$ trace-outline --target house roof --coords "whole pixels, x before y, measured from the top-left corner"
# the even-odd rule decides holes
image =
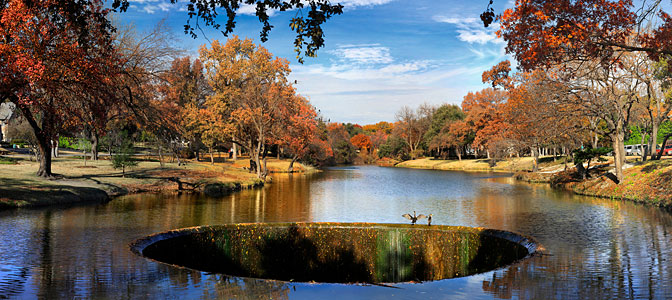
[[[16,107],[14,103],[8,102],[3,102],[5,103],[0,103],[0,120],[5,121],[5,120],[9,120],[12,116],[14,112]]]

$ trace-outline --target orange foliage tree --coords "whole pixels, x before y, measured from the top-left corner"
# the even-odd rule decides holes
[[[361,134],[357,134],[350,139],[350,141],[353,145],[359,149],[364,151],[368,151],[372,148],[372,144],[371,140],[367,135]]]
[[[256,171],[258,178],[265,180],[268,173],[266,166],[266,157],[268,146],[279,142],[279,137],[277,133],[283,129],[283,112],[295,96],[295,91],[288,83],[286,78],[290,71],[287,60],[273,57],[269,51],[262,46],[257,46],[249,39],[242,40],[234,36],[223,45],[217,41],[213,41],[210,48],[203,46],[200,50],[200,57],[204,64],[208,80],[214,91],[214,95],[206,99],[205,106],[214,110],[218,118],[222,118],[226,120],[225,132],[232,141],[248,149],[252,155],[250,169]]]
[[[465,122],[474,132],[474,139],[472,143],[472,148],[485,150],[489,159],[490,157],[490,152],[501,148],[500,142],[502,138],[501,134],[507,125],[504,121],[501,114],[501,106],[506,102],[506,93],[500,90],[496,90],[491,88],[488,88],[474,93],[470,92],[464,98],[462,104],[462,109],[466,115]]]

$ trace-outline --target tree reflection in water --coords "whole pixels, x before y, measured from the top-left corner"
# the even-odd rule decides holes
[[[280,298],[289,294],[294,297],[360,295],[367,297],[389,298],[392,294],[405,298],[446,297],[462,295],[479,298],[666,298],[672,296],[672,238],[670,234],[672,218],[669,212],[625,202],[576,196],[551,190],[544,186],[516,183],[497,174],[449,172],[370,167],[357,167],[312,175],[274,176],[274,183],[260,190],[249,190],[218,199],[181,195],[144,195],[123,197],[104,204],[24,210],[0,211],[0,297],[35,298],[217,298],[268,297],[266,292]],[[533,236],[547,249],[549,256],[536,257],[511,267],[469,277],[429,283],[404,285],[402,289],[340,285],[329,286],[229,278],[220,275],[190,271],[156,263],[134,255],[127,247],[131,241],[160,231],[193,226],[246,222],[326,222],[330,221],[399,223],[405,220],[399,216],[410,210],[435,214],[434,224],[443,225],[479,226],[512,231]]]

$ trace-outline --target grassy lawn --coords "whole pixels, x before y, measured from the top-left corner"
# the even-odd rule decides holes
[[[267,157],[267,167],[271,173],[286,173],[290,164],[291,160],[287,159],[280,159]],[[315,167],[303,165],[298,162],[295,162],[293,168],[294,172],[313,172],[317,169],[313,168]],[[249,163],[250,157],[244,157],[239,159],[231,165],[237,168],[249,168],[250,164]]]
[[[578,194],[608,198],[617,199],[626,199],[667,208],[672,210],[672,160],[668,159],[663,160],[642,162],[635,162],[631,167],[624,169],[624,176],[623,181],[617,184],[608,176],[607,172],[612,170],[613,167],[606,168],[598,170],[585,180],[580,180],[576,174],[574,169],[559,173],[555,177],[551,179],[553,185],[570,190]]]
[[[520,158],[512,158],[504,160],[498,160],[495,165],[491,168],[489,159],[474,159],[452,160],[443,160],[431,158],[424,158],[406,161],[398,164],[395,166],[400,167],[425,169],[448,170],[481,171],[492,171],[513,172],[523,170],[532,170],[533,158],[529,157],[522,157]]]

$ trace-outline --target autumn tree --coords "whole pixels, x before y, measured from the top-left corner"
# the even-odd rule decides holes
[[[203,72],[203,66],[198,59],[191,61],[189,56],[174,59],[168,71],[161,73],[161,81],[158,88],[161,98],[156,100],[174,106],[174,111],[170,112],[175,114],[176,130],[181,139],[188,141],[192,150],[198,154],[198,148],[201,144],[205,145],[210,155],[211,163],[214,163],[213,151],[215,146],[224,139],[221,133],[223,129],[222,121],[216,117],[213,111],[205,108],[205,99],[211,93]],[[175,140],[167,140],[163,143],[175,143]]]
[[[445,104],[437,108],[432,117],[430,125],[423,137],[426,145],[428,145],[430,149],[436,150],[437,155],[441,155],[441,149],[451,147],[449,137],[447,131],[443,131],[441,130],[449,126],[449,123],[464,119],[465,115],[459,106]]]
[[[344,124],[340,123],[331,123],[327,124],[328,138],[333,154],[333,158],[335,163],[340,164],[348,164],[353,162],[356,156],[356,149],[350,141],[350,136],[346,129]]]
[[[317,112],[307,99],[296,94],[295,96],[288,98],[288,102],[284,105],[280,107],[280,125],[276,127],[278,144],[288,150],[292,157],[292,159],[288,168],[288,172],[292,172],[294,164],[296,161],[306,156],[311,150],[311,145],[318,145],[317,148],[324,147],[323,141],[318,135],[318,129]]]
[[[502,118],[506,125],[502,128],[503,139],[511,141],[511,149],[518,152],[530,152],[534,158],[533,171],[538,171],[540,151],[543,147],[562,144],[580,137],[577,131],[583,124],[581,124],[582,119],[578,117],[574,108],[561,99],[565,94],[566,88],[564,84],[553,79],[551,75],[539,70],[530,72],[518,72],[511,75],[508,60],[496,65],[490,70],[483,73],[483,81],[490,83],[494,87],[503,88],[507,95],[507,101],[500,106]]]
[[[5,61],[0,68],[1,77],[0,96],[15,104],[32,128],[38,144],[40,163],[37,176],[51,177],[51,143],[65,119],[80,116],[85,113],[91,113],[82,102],[87,100],[75,96],[85,94],[98,99],[108,96],[106,86],[112,84],[112,80],[117,72],[118,63],[110,35],[111,25],[106,19],[108,11],[98,2],[27,1],[11,0],[4,3],[0,8],[0,35],[2,39],[0,46],[0,60]],[[79,13],[73,14],[73,9]]]
[[[364,152],[369,151],[372,147],[372,143],[370,139],[367,135],[360,133],[351,138],[350,141],[354,146],[361,150],[366,151]]]
[[[447,141],[445,146],[454,148],[458,157],[458,160],[462,160],[462,156],[466,151],[467,146],[472,144],[475,135],[472,127],[464,120],[458,120],[453,122],[447,123],[442,130],[442,134],[448,135],[444,139]]]
[[[213,89],[214,95],[206,99],[205,107],[220,107],[218,114],[222,118],[227,118],[227,133],[233,141],[248,149],[252,154],[252,162],[251,169],[256,169],[257,177],[264,180],[268,172],[265,168],[265,156],[268,144],[272,137],[273,128],[281,117],[281,108],[295,93],[294,89],[288,85],[286,77],[290,71],[286,60],[273,57],[271,53],[263,47],[257,46],[249,39],[242,40],[234,36],[224,45],[214,40],[209,49],[203,45],[199,50],[201,59],[204,64],[208,81]]]
[[[474,139],[472,143],[473,148],[485,151],[488,158],[490,158],[491,150],[496,150],[497,141],[503,136],[501,134],[506,125],[501,114],[501,105],[506,102],[506,92],[492,88],[488,88],[474,93],[472,92],[465,95],[462,104],[462,109],[466,115],[465,120],[466,124],[474,133]]]
[[[334,154],[329,141],[329,133],[327,128],[327,124],[323,121],[322,117],[318,115],[316,118],[317,124],[315,132],[314,130],[314,135],[302,160],[315,165],[323,165],[327,164],[331,160],[333,160]]]
[[[380,146],[385,143],[389,135],[390,134],[387,134],[383,131],[376,131],[370,135],[371,145],[372,149],[379,149]]]
[[[624,75],[622,61],[624,53],[644,51],[654,58],[660,54],[670,52],[672,19],[661,11],[662,25],[649,33],[639,30],[641,23],[650,18],[659,1],[654,2],[652,6],[645,6],[635,12],[632,1],[626,0],[613,1],[595,0],[584,1],[566,0],[561,1],[535,0],[530,1],[516,0],[513,9],[506,9],[501,17],[501,28],[497,34],[507,42],[506,52],[513,54],[522,69],[527,71],[537,68],[554,69],[563,74],[565,82],[574,81],[573,95],[593,108],[600,106],[599,111],[593,110],[606,123],[613,146],[615,157],[615,171],[618,181],[623,179],[622,168],[625,158],[623,148],[623,138],[629,116],[629,110],[637,99],[635,90],[629,80],[634,79],[629,75]]]
[[[394,134],[404,139],[409,148],[409,152],[413,158],[417,157],[419,155],[421,143],[423,142],[423,136],[430,126],[433,113],[435,112],[436,108],[428,104],[421,104],[416,111],[407,106],[402,107],[395,115],[396,123],[394,126]]]
[[[385,134],[389,134],[392,132],[393,126],[393,125],[388,122],[382,121],[375,124],[364,125],[362,128],[365,132],[372,133],[381,132]]]

